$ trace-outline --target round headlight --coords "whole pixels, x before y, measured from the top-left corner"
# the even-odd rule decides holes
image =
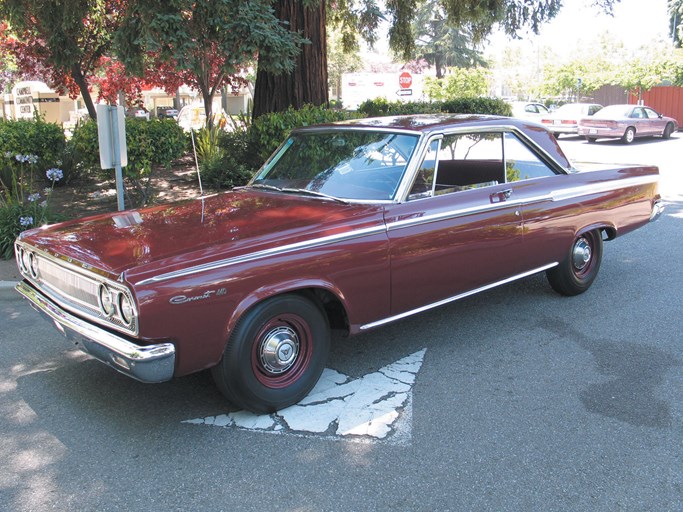
[[[133,321],[134,315],[134,309],[132,301],[124,292],[119,295],[119,310],[122,320],[126,326],[131,326]]]
[[[30,262],[30,252],[22,248],[21,251],[20,255],[21,263],[21,269],[25,274],[29,274]]]
[[[34,279],[38,279],[38,259],[36,255],[34,253],[30,253],[29,256],[29,265],[28,269],[30,274]]]
[[[114,293],[104,284],[101,284],[99,288],[98,296],[100,308],[105,316],[110,317],[114,314],[116,309]]]

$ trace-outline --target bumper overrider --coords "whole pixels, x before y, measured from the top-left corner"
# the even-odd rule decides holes
[[[24,281],[17,283],[16,290],[29,301],[33,308],[49,318],[66,338],[71,340],[84,352],[128,376],[145,383],[155,383],[167,381],[173,377],[175,361],[175,346],[171,343],[163,343],[151,345],[138,345],[120,336],[71,314],[65,311],[43,294]]]

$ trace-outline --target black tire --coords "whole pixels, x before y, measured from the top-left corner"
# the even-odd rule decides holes
[[[591,144],[596,142],[596,138],[594,137],[590,137],[586,136],[585,138],[587,142]]]
[[[600,230],[593,230],[578,236],[574,241],[565,259],[556,266],[546,271],[547,278],[552,288],[561,295],[572,296],[585,292],[591,285],[597,276],[601,264],[603,245]]]
[[[635,128],[633,127],[628,127],[624,133],[624,134],[621,139],[623,143],[628,144],[632,143],[635,138],[636,132]]]
[[[561,135],[561,133],[559,133],[555,132],[554,135],[556,139],[559,139]]]
[[[228,340],[222,359],[216,367],[212,368],[212,375],[218,388],[235,405],[256,413],[269,413],[297,403],[309,393],[318,381],[326,363],[330,345],[330,330],[327,317],[317,304],[300,295],[288,294],[268,299],[256,305],[241,318]]]
[[[662,137],[665,139],[669,139],[674,131],[674,125],[671,123],[667,123],[667,124],[663,132]]]

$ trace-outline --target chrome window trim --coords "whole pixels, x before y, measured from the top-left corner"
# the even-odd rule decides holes
[[[432,309],[461,299],[511,282],[520,279],[530,276],[557,266],[558,262],[553,263],[516,275],[506,279],[453,296],[421,307],[374,322],[360,326],[361,331],[377,327]]]

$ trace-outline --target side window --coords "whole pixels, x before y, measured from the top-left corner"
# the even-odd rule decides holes
[[[470,134],[456,134],[444,136],[438,155],[434,188],[434,194],[438,195],[503,183],[505,178],[503,159],[502,133],[472,133]]]
[[[414,182],[408,195],[409,200],[431,196],[433,191],[433,187],[436,164],[438,159],[439,144],[440,140],[433,140],[428,147],[425,157],[419,168]]]
[[[652,109],[646,108],[644,109],[649,119],[657,119],[659,118],[659,114],[655,111]]]
[[[505,133],[505,144],[504,151],[506,175],[506,181],[511,182],[542,177],[553,176],[556,174],[545,163],[512,133]]]

